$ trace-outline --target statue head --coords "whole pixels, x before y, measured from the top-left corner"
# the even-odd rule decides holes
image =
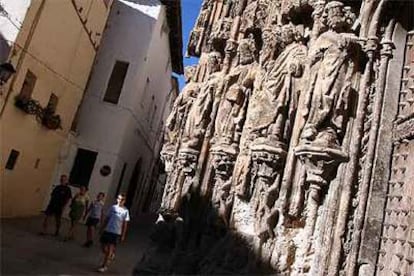
[[[213,51],[208,54],[207,63],[207,67],[209,74],[211,74],[220,71],[221,68],[220,67],[222,59],[221,53],[217,51]]]
[[[280,33],[278,25],[274,28],[273,26],[268,26],[263,29],[262,34],[262,48],[260,53],[259,60],[260,64],[262,65],[266,64],[269,60],[273,58],[273,55],[275,51],[275,49],[280,43]]]
[[[196,71],[197,66],[196,65],[192,65],[190,66],[186,66],[184,70],[184,75],[186,83],[189,83],[190,81],[194,81],[194,78]]]
[[[238,49],[240,64],[244,65],[249,64],[254,62],[257,53],[255,52],[257,51],[256,44],[254,39],[253,34],[248,34],[250,35],[246,38],[242,39],[239,44]]]
[[[302,35],[301,34],[296,27],[296,26],[290,23],[290,24],[283,25],[281,28],[281,43],[283,47],[285,47],[290,44],[294,42],[300,41],[302,39]]]
[[[325,7],[324,12],[324,16],[326,20],[326,24],[329,29],[336,31],[341,31],[348,26],[353,24],[352,23],[353,19],[352,12],[350,12],[349,8],[346,8],[342,2],[336,1],[330,1]]]

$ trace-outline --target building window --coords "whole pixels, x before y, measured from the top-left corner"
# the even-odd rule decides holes
[[[130,63],[120,61],[116,61],[116,62],[113,68],[111,76],[109,80],[108,84],[104,98],[104,101],[116,104],[118,103],[121,92],[123,85],[127,72],[129,64]]]
[[[76,155],[74,163],[72,169],[70,173],[70,182],[72,186],[88,186],[92,173],[98,153],[96,152],[80,148],[79,148]]]
[[[53,92],[50,96],[48,103],[46,108],[50,114],[52,114],[56,113],[57,106],[58,102],[58,98]]]
[[[17,159],[19,155],[19,151],[12,149],[7,160],[5,168],[9,170],[13,170],[15,165],[17,161]]]
[[[20,99],[24,99],[28,100],[30,99],[34,89],[36,82],[37,79],[35,75],[29,70],[28,70],[25,77],[21,90],[19,96]]]

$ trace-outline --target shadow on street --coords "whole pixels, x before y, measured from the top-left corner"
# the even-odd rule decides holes
[[[63,241],[69,227],[69,221],[62,219],[62,226],[59,238],[52,235],[42,236],[38,234],[41,229],[41,226],[44,216],[36,216],[36,217],[12,219],[1,219],[1,275],[77,275],[101,275],[96,271],[102,259],[99,241],[99,236],[95,234],[95,244],[90,248],[81,247],[85,240],[86,228],[83,224],[79,225],[76,234],[75,239],[71,241]],[[126,241],[118,245],[116,253],[116,259],[105,274],[110,275],[130,275],[136,262],[141,256],[148,244],[148,238],[151,225],[155,220],[154,215],[143,215],[131,218],[132,222],[130,223]],[[54,220],[52,219],[50,225],[49,232],[53,234],[54,228]]]

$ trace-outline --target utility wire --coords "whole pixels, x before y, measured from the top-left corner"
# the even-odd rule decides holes
[[[35,55],[26,50],[20,45],[16,42],[11,41],[9,40],[5,40],[8,42],[19,48],[21,51],[27,54],[40,64],[50,71],[54,74],[70,84],[74,86],[82,91],[85,89],[84,87],[74,82],[52,68],[45,62],[40,59]]]
[[[1,1],[0,3],[0,14],[10,22],[16,29],[20,31],[23,24],[19,20],[15,19],[13,20],[11,16],[6,10],[4,7],[4,5]],[[20,26],[15,23],[14,21],[21,25]]]

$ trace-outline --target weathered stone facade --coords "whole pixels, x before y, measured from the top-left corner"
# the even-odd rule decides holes
[[[410,1],[375,0],[345,1],[305,0],[204,0],[202,7],[188,46],[188,54],[201,57],[199,64],[194,68],[170,118],[162,155],[169,173],[154,237],[154,246],[138,263],[135,272],[219,274],[270,273],[278,275],[404,275],[414,270],[414,158],[414,4]]]

